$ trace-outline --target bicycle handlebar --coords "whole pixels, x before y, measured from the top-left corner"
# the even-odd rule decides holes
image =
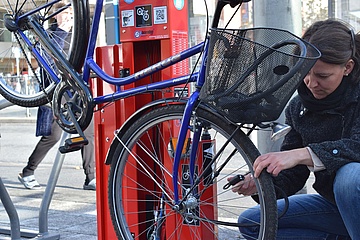
[[[212,24],[212,28],[217,28],[218,26],[218,25],[222,10],[224,7],[225,6],[229,4],[232,8],[233,8],[240,4],[240,5],[244,2],[249,2],[252,0],[219,0],[217,3],[216,7]]]

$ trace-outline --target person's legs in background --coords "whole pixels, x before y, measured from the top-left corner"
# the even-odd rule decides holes
[[[92,119],[88,127],[84,132],[85,136],[89,142],[89,143],[82,148],[81,151],[84,173],[86,177],[85,180],[83,187],[84,190],[96,190],[95,166],[95,156],[94,135],[94,124],[93,119]]]
[[[40,189],[40,184],[36,180],[34,174],[35,170],[45,157],[49,151],[60,139],[63,132],[59,125],[54,120],[51,127],[51,135],[47,136],[42,136],[29,158],[27,164],[22,171],[18,176],[19,181],[28,189]],[[85,177],[85,181],[83,185],[83,190],[96,190],[95,167],[94,137],[94,126],[93,119],[87,129],[84,132],[84,133],[89,142],[87,146],[86,144],[81,150],[82,161],[82,165],[84,170]]]
[[[35,171],[38,166],[52,147],[59,141],[62,133],[62,130],[54,120],[51,127],[51,135],[47,136],[42,136],[29,158],[27,165],[23,168],[22,172],[18,176],[19,181],[28,189],[36,189],[40,188],[40,184],[36,180],[34,176]]]

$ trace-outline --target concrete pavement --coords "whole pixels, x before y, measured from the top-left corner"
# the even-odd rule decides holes
[[[57,160],[56,165],[61,168],[53,195],[49,195],[45,188],[49,185],[55,184],[53,180],[49,180],[49,176],[53,176],[52,171],[58,172],[53,169],[54,161],[60,157],[57,154],[57,147],[54,147],[40,165],[35,173],[35,177],[42,186],[41,190],[26,190],[17,178],[18,174],[26,164],[28,158],[36,144],[39,138],[35,136],[35,128],[37,108],[30,108],[28,109],[16,106],[11,106],[0,110],[0,176],[14,205],[20,221],[20,230],[23,232],[30,232],[33,238],[37,233],[47,230],[48,236],[54,235],[55,240],[59,235],[61,239],[72,240],[97,240],[96,202],[96,191],[84,191],[82,187],[85,177],[81,164],[81,157],[80,152],[67,153],[63,159],[63,163],[59,165]],[[6,232],[10,227],[10,223],[8,215],[5,210],[3,204],[0,203],[0,232]],[[0,234],[0,239],[11,239],[9,235],[5,234]],[[44,207],[51,199],[48,211],[44,214]],[[41,221],[38,221],[41,214]],[[29,239],[25,237],[21,239]],[[40,208],[42,211],[40,215]]]

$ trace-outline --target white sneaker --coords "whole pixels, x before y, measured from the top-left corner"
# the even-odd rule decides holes
[[[85,190],[96,190],[96,180],[95,178],[93,179],[86,185],[84,183],[83,188]]]
[[[22,173],[19,173],[18,178],[18,180],[26,187],[24,188],[31,189],[40,189],[41,187],[40,185],[36,180],[34,176],[35,175],[32,175],[25,177],[22,176]]]

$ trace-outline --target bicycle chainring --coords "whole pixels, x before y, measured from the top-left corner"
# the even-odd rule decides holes
[[[85,130],[89,124],[93,116],[93,108],[92,97],[89,89],[84,89],[80,87],[76,84],[71,81],[62,81],[56,86],[53,98],[53,106],[52,104],[53,111],[56,121],[61,128],[65,131],[69,133],[74,134],[78,133],[74,122],[71,117],[70,110],[75,117],[76,121],[79,125],[82,130]]]

